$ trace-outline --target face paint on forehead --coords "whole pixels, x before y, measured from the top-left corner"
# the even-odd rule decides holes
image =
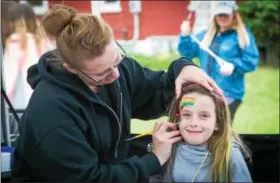
[[[191,97],[183,97],[181,100],[180,105],[180,109],[184,108],[182,107],[186,107],[193,106],[195,103],[195,98]]]
[[[195,101],[196,99],[192,97],[183,97],[180,102],[179,106],[179,110],[177,115],[176,113],[176,117],[179,124],[181,121],[181,116],[182,118],[181,113],[181,112],[184,107],[188,107],[193,106],[195,105]]]

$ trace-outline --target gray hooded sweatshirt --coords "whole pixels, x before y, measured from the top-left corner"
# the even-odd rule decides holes
[[[194,182],[212,182],[212,167],[211,154],[208,150],[207,146],[203,146],[187,145],[183,143],[178,143],[178,146],[174,162],[172,173],[172,180],[167,180],[165,175],[161,173],[161,174],[151,177],[150,182],[171,182],[169,181],[178,182],[192,182],[193,178],[196,174],[205,157],[206,158],[198,173]],[[231,154],[230,164],[231,168],[231,182],[252,182],[251,176],[246,163],[245,162],[243,155],[240,150],[237,144],[233,143]]]

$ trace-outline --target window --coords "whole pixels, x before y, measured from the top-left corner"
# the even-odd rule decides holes
[[[93,14],[104,13],[118,13],[122,11],[121,4],[120,0],[104,0],[102,1],[91,1],[92,11]]]
[[[46,0],[19,0],[19,3],[28,3],[32,6],[35,13],[35,14],[40,15],[44,14],[48,9],[48,1]]]

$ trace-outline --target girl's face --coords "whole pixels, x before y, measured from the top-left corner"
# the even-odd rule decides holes
[[[220,28],[226,30],[231,28],[233,23],[233,16],[234,18],[233,14],[219,14],[215,16],[216,23],[217,23]]]
[[[218,130],[216,123],[215,103],[211,97],[194,92],[183,96],[181,103],[184,103],[181,112],[181,120],[179,124],[179,128],[182,136],[185,142],[189,144],[196,145],[206,145],[208,140],[213,135],[214,130]]]

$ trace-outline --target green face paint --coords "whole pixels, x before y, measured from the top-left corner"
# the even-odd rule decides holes
[[[189,107],[194,105],[195,103],[195,98],[189,97],[183,97],[181,100],[180,104],[179,115],[179,124],[181,121],[181,117],[182,119],[181,112],[184,107]]]
[[[180,108],[183,109],[181,108],[186,107],[193,106],[195,103],[195,98],[189,97],[183,97],[180,103]]]

